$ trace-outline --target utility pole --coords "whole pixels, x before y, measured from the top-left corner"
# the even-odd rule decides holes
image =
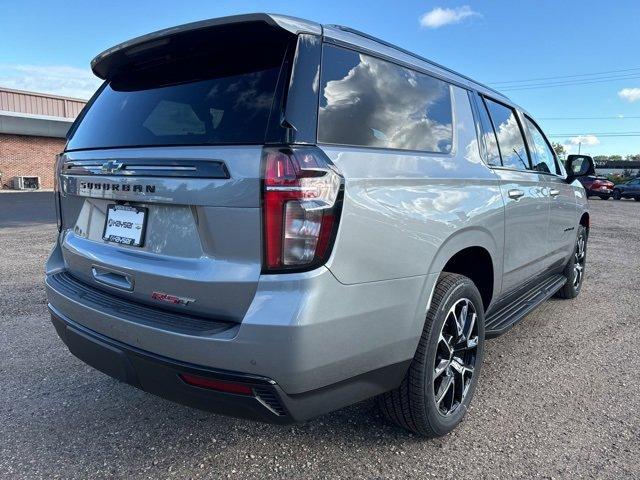
[[[581,150],[581,142],[579,142],[579,149],[578,153],[580,156]]]

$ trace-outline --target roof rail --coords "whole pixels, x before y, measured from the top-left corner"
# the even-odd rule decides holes
[[[360,36],[376,42],[388,47],[396,50],[441,69],[465,79],[494,93],[508,100],[508,97],[502,93],[469,77],[440,64],[419,55],[408,50],[376,37],[353,28],[334,24],[326,26],[334,28]]]

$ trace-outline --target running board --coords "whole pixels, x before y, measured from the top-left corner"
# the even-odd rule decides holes
[[[493,338],[502,335],[512,327],[518,323],[529,313],[556,293],[566,282],[566,277],[562,275],[558,274],[547,279],[505,306],[493,313],[486,319],[485,326],[485,338]]]

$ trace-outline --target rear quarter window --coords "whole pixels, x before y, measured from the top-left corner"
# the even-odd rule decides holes
[[[449,153],[452,147],[453,134],[451,93],[447,82],[371,56],[331,45],[325,44],[323,48],[322,68],[318,125],[318,142],[345,145]]]

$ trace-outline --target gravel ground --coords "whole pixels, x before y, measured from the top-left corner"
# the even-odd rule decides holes
[[[468,415],[456,431],[441,439],[423,441],[383,421],[370,400],[302,425],[281,427],[213,415],[170,403],[110,379],[74,358],[57,337],[47,315],[43,283],[43,265],[55,235],[54,224],[0,227],[0,478],[387,478],[428,477],[463,478],[563,477],[640,478],[640,374],[638,314],[640,307],[638,276],[640,269],[640,201],[607,201],[591,200],[592,222],[586,283],[579,298],[571,301],[550,300],[504,336],[489,342],[480,384]]]

